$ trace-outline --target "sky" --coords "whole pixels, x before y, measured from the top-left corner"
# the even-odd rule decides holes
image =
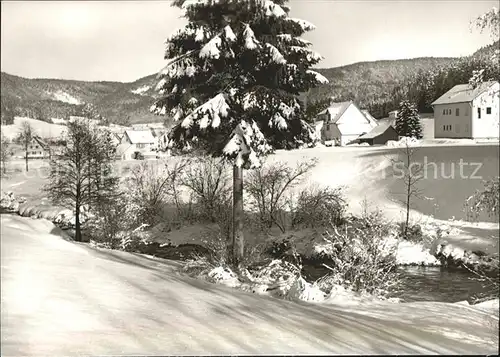
[[[163,58],[165,38],[176,29],[186,24],[178,9],[171,7],[168,1],[1,1],[1,71],[29,78],[55,78],[98,81],[134,81],[138,78],[158,72],[166,64]],[[468,55],[492,41],[489,35],[470,28],[470,21],[498,4],[498,1],[476,0],[459,1],[455,0],[290,0],[291,16],[305,19],[315,24],[317,28],[303,37],[313,42],[313,48],[325,57],[318,67],[334,67],[362,61],[411,58],[428,56],[449,57]]]

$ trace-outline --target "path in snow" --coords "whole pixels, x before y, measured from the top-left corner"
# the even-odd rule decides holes
[[[179,264],[122,252],[91,249],[87,246],[66,241],[60,237],[61,231],[47,221],[29,219],[11,215],[1,215],[2,260],[1,321],[1,352],[2,356],[25,355],[84,355],[271,354],[410,354],[442,353],[447,354],[483,354],[497,352],[498,342],[493,342],[497,335],[498,318],[485,311],[457,304],[432,303],[384,304],[351,307],[327,306],[290,302],[246,293],[188,278],[176,273]]]

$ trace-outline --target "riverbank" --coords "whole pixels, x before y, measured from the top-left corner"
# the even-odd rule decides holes
[[[174,262],[124,252],[99,249],[65,240],[58,234],[54,225],[44,220],[35,220],[14,215],[1,215],[2,223],[2,355],[106,355],[119,353],[128,355],[149,354],[204,354],[400,354],[495,354],[498,349],[498,314],[491,310],[457,304],[423,302],[403,304],[364,301],[356,305],[340,304],[308,304],[275,299],[197,280],[178,273],[179,265]]]

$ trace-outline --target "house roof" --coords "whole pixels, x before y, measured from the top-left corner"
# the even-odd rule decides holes
[[[469,84],[460,84],[455,86],[432,103],[431,105],[447,104],[458,103],[470,102],[472,101],[487,90],[497,82],[492,81],[481,83],[478,87],[473,89]]]
[[[37,142],[43,149],[47,150],[49,147],[49,145],[44,141],[43,140],[41,137],[37,136],[33,136],[33,140],[37,141]]]
[[[382,123],[377,126],[374,128],[369,132],[359,137],[358,139],[372,139],[382,134],[386,131],[391,127],[395,130],[393,126],[390,123],[386,122],[387,123]]]
[[[374,127],[375,126],[377,125],[377,120],[370,114],[368,110],[364,109],[365,110],[361,110],[361,111],[364,115]]]
[[[126,130],[124,135],[127,135],[129,139],[132,144],[145,144],[154,143],[155,140],[150,130]]]
[[[330,116],[330,120],[329,123],[335,123],[341,118],[343,114],[352,103],[354,102],[350,101],[346,101],[348,102],[343,102],[333,103],[326,109],[318,114],[319,115],[326,114],[327,112]]]

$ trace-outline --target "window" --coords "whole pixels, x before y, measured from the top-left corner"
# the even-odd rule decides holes
[[[491,114],[491,107],[487,107],[486,110],[486,114]]]
[[[140,149],[145,147],[145,145],[141,143],[139,143],[138,145],[137,143],[137,148],[139,148]]]
[[[446,115],[446,111],[447,110],[443,109],[443,115]]]
[[[326,130],[329,131],[330,131],[330,124],[327,124],[326,126]]]
[[[457,113],[454,115],[459,116],[460,114],[459,107],[458,109],[457,107],[455,112]]]
[[[478,119],[481,119],[481,109],[479,106],[477,109]]]

